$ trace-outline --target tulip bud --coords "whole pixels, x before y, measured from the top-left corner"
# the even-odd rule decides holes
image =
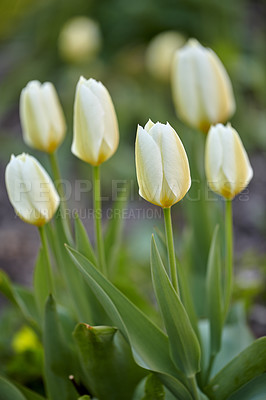
[[[191,182],[189,165],[186,153],[182,143],[176,132],[169,123],[165,124],[157,123],[155,124],[150,119],[144,128],[138,126],[135,150],[137,178],[139,187],[139,195],[149,202],[164,208],[169,207],[182,199],[190,188]]]
[[[59,50],[63,58],[67,61],[75,63],[79,63],[85,61],[90,60],[96,55],[99,50],[101,46],[101,33],[98,24],[94,21],[89,18],[85,17],[75,17],[66,22],[61,31],[59,37]]]
[[[249,161],[248,157],[241,140],[236,130],[232,128],[230,124],[225,125],[217,124],[216,126],[212,126],[207,136],[205,156],[205,167],[208,184],[213,191],[221,195],[227,199],[232,199],[248,185],[253,175],[253,171]]]
[[[15,157],[13,154],[9,163],[6,168],[5,177],[6,185],[9,199],[19,217],[26,222],[37,226],[41,226],[48,222],[54,215],[59,205],[60,200],[53,183],[46,171],[34,157],[33,157],[24,153]]]
[[[117,119],[111,98],[107,90],[102,83],[92,79],[87,80],[81,77],[77,85],[75,98],[74,111],[74,136],[71,150],[73,154],[82,160],[95,166],[99,165],[111,157],[115,152],[118,146],[119,139],[119,135]]]
[[[159,80],[168,82],[170,78],[173,59],[176,51],[177,50],[184,45],[185,39],[183,35],[177,32],[173,31],[167,31],[159,34],[154,37],[149,44],[147,48],[146,55],[146,64],[147,68],[151,75],[152,75]]]
[[[56,91],[52,83],[48,82],[42,84],[38,81],[30,81],[21,93],[20,100],[20,116],[24,141],[31,147],[48,153],[51,153],[55,151],[61,143],[65,135],[66,127],[64,116]]]
[[[193,127],[197,128],[207,133],[210,126],[213,124],[226,122],[235,110],[235,102],[231,83],[228,75],[223,65],[218,57],[211,49],[205,48],[194,39],[188,41],[187,45],[176,52],[173,64],[173,71],[172,82],[173,96],[177,112],[181,119]]]

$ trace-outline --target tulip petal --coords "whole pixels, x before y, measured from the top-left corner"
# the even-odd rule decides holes
[[[110,147],[109,153],[113,154],[113,153],[117,148],[119,140],[118,124],[115,111],[112,100],[107,90],[102,83],[97,81],[93,79],[89,79],[89,85],[90,89],[93,93],[98,99],[101,104],[103,110],[104,126],[105,127],[104,134],[104,138],[105,144]],[[109,155],[106,154],[107,159]]]
[[[191,54],[189,49],[185,45],[185,47],[179,50],[176,54],[173,65],[173,95],[177,110],[180,117],[193,126],[197,126],[200,117],[198,85],[197,75],[195,70],[196,66],[194,62],[191,62]]]
[[[60,143],[63,138],[65,134],[66,127],[64,118],[60,103],[55,89],[53,85],[49,82],[45,82],[41,88],[42,95],[42,99],[46,115],[49,119],[50,127],[50,132],[49,143],[55,142]]]
[[[222,144],[221,141],[220,136],[218,133],[218,125],[215,127],[212,126],[208,134],[206,142],[206,158],[205,156],[206,164],[206,170],[208,181],[216,182],[219,176],[219,172],[222,166],[223,156]]]
[[[96,165],[98,161],[98,154],[103,138],[104,131],[103,120],[104,114],[103,109],[98,99],[86,84],[86,80],[84,83],[81,79],[77,86],[74,110],[74,135],[71,152],[81,159],[94,165]]]
[[[239,136],[236,131],[232,128],[231,127],[234,137],[235,154],[236,166],[236,175],[238,178],[235,183],[234,187],[235,193],[236,194],[242,191],[249,183],[253,176],[253,170],[250,164],[247,153]]]
[[[157,144],[161,151],[162,162],[163,166],[164,182],[161,193],[161,203],[166,207],[174,204],[182,199],[190,188],[191,181],[190,178],[190,173],[188,161],[186,153],[181,141],[175,131],[168,122],[166,125],[157,122],[149,131],[150,134]]]
[[[231,81],[225,68],[218,56],[210,49],[209,49],[209,55],[208,53],[210,63],[212,66],[214,76],[216,81],[215,86],[216,92],[215,96],[218,102],[215,117],[212,122],[220,121],[218,122],[226,122],[231,115],[235,112],[235,102],[232,85]]]
[[[162,161],[160,151],[158,146],[149,133],[144,130],[141,126],[138,126],[136,142],[136,165],[137,177],[139,188],[139,193],[143,198],[152,203],[161,206],[160,199],[161,189],[163,178]]]

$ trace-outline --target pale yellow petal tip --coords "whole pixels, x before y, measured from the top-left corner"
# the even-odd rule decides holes
[[[154,125],[153,121],[152,121],[150,118],[146,124],[145,124],[144,128],[148,133],[150,130]]]
[[[202,46],[198,40],[194,38],[191,38],[187,41],[186,46],[193,47],[200,47],[198,46],[202,47]]]

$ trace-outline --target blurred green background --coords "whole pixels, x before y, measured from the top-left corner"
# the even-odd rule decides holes
[[[75,87],[80,75],[102,81],[110,92],[118,115],[121,139],[119,149],[113,158],[103,166],[103,193],[110,198],[103,206],[108,207],[112,191],[112,180],[131,180],[130,208],[146,208],[148,204],[138,198],[134,162],[134,145],[137,123],[144,125],[149,118],[163,122],[169,121],[179,134],[189,152],[189,144],[198,134],[189,129],[177,119],[172,100],[170,82],[157,79],[146,69],[147,47],[154,36],[165,31],[177,31],[186,39],[193,37],[216,52],[224,64],[232,80],[238,110],[232,119],[232,124],[239,132],[248,151],[254,171],[254,177],[246,197],[240,196],[234,201],[236,262],[238,275],[236,297],[245,293],[248,305],[256,298],[251,317],[257,314],[261,320],[265,317],[266,203],[266,112],[266,30],[265,26],[266,10],[265,0],[201,0],[135,0],[131,2],[123,0],[0,0],[0,179],[0,253],[1,265],[15,281],[30,284],[32,271],[38,249],[38,235],[34,228],[23,223],[16,218],[7,198],[4,181],[4,171],[11,153],[29,152],[37,157],[50,171],[46,156],[30,149],[23,143],[19,119],[19,98],[21,90],[29,80],[52,81],[58,91],[67,120],[68,127],[67,138],[58,152],[64,177],[71,180],[74,189],[74,179],[90,179],[90,167],[75,158],[71,153],[73,106]],[[101,48],[95,56],[78,63],[67,61],[59,51],[58,41],[60,33],[65,23],[75,16],[87,16],[98,23],[101,34]],[[130,253],[136,257],[140,272],[142,267],[148,272],[149,243],[151,230],[155,224],[161,224],[161,220],[139,219],[136,215],[126,221],[127,245]],[[91,206],[91,193],[82,193],[79,198],[73,188],[70,201],[73,207],[80,209]],[[187,233],[181,206],[173,209],[176,232]],[[260,323],[257,331],[259,335],[266,331],[266,326]],[[86,227],[92,235],[92,221],[85,220]],[[143,278],[141,272],[133,278],[138,282]]]

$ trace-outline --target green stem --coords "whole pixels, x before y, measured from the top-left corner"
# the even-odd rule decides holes
[[[232,200],[226,200],[225,207],[225,233],[226,253],[225,276],[225,319],[229,309],[232,292],[233,284],[233,229],[232,206]]]
[[[174,288],[179,295],[178,279],[177,276],[176,260],[173,237],[173,233],[171,215],[171,209],[170,207],[168,208],[163,208],[164,214],[165,230],[167,245],[168,254],[168,258],[170,274],[170,278],[172,282]]]
[[[67,209],[65,195],[60,172],[59,165],[57,157],[56,152],[54,152],[49,154],[50,158],[50,161],[56,188],[60,197],[61,202],[60,200],[61,217],[65,233],[69,243],[73,243],[72,239],[71,226],[69,214],[67,213]]]
[[[207,385],[212,369],[216,356],[216,354],[212,354],[210,358],[210,359],[207,371],[206,372],[205,380],[204,381],[205,385]]]
[[[99,266],[101,271],[107,276],[107,270],[105,258],[105,254],[101,223],[102,219],[101,195],[100,178],[100,166],[93,166],[93,200],[94,212],[95,230],[97,250]]]
[[[189,378],[188,379],[191,385],[193,395],[193,399],[195,400],[199,400],[198,389],[198,387],[195,375],[193,377]]]
[[[50,261],[49,251],[48,246],[47,239],[45,231],[44,226],[41,226],[37,229],[39,229],[39,232],[44,253],[46,260],[47,276],[49,288],[49,291],[52,295],[53,291],[54,293],[53,286],[52,269]]]

